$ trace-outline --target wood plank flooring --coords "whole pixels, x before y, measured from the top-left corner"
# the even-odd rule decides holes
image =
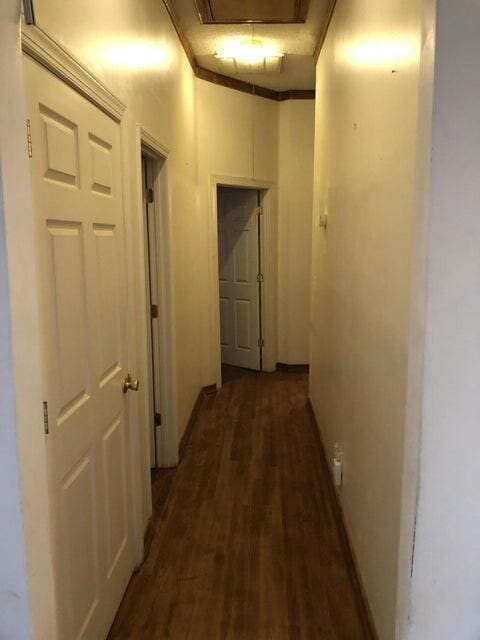
[[[234,377],[216,395],[204,399],[162,513],[156,515],[148,556],[139,571],[133,576],[109,636],[109,640],[317,640],[363,640],[371,637],[364,623],[365,613],[355,590],[343,541],[339,529],[318,442],[307,406],[307,376],[302,373],[251,374]]]

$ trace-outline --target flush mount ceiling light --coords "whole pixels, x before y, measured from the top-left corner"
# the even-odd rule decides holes
[[[224,42],[215,55],[220,63],[222,72],[229,74],[242,73],[269,73],[281,70],[282,59],[284,54],[280,52],[273,46],[264,43],[260,40],[252,38],[241,40],[231,40]]]

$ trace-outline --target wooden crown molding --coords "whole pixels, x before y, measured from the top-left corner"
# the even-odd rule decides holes
[[[278,92],[277,100],[279,101],[292,100],[290,99],[297,100],[310,100],[315,99],[315,90],[289,90],[285,91]]]
[[[315,90],[296,90],[278,91],[247,82],[228,76],[216,72],[202,67],[198,64],[189,41],[182,27],[178,16],[174,8],[171,0],[163,0],[166,9],[194,73],[196,77],[213,83],[222,86],[279,102],[290,99],[315,99]]]
[[[194,73],[196,69],[197,65],[195,57],[189,41],[182,27],[178,16],[174,8],[171,0],[163,0],[164,5],[169,15],[171,21],[173,25]]]
[[[317,44],[314,51],[314,56],[315,62],[317,62],[324,44],[333,16],[337,1],[338,0],[331,0],[327,16],[328,15],[325,27],[320,34]]]
[[[195,69],[195,75],[199,78],[213,83],[219,85],[251,94],[258,95],[265,98],[273,100],[278,100],[278,92],[273,90],[245,82],[238,79],[223,75],[197,65]]]

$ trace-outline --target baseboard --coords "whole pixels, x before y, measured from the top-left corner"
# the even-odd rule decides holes
[[[276,364],[276,371],[283,372],[309,373],[309,364],[290,364],[278,362]]]
[[[216,384],[213,384],[205,386],[202,389],[203,394],[206,396],[212,395],[216,394],[217,390],[217,386]]]
[[[335,517],[340,534],[347,559],[350,576],[362,617],[365,630],[370,640],[378,640],[378,636],[359,569],[359,567],[346,523],[341,503],[336,489],[334,485],[322,437],[310,399],[307,399],[307,406],[311,419],[311,424],[318,442],[321,453],[322,463],[325,469],[328,479],[329,490],[334,508]]]

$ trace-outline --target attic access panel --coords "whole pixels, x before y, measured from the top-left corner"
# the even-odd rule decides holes
[[[201,22],[208,24],[267,23],[305,23],[308,11],[309,0],[195,0]]]

